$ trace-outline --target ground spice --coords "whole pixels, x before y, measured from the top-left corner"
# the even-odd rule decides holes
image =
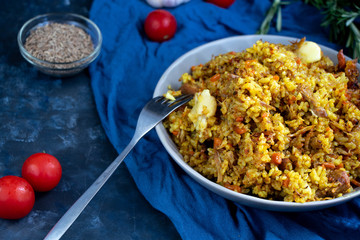
[[[86,33],[82,28],[73,25],[58,23],[49,23],[49,24],[39,27],[32,31],[25,41],[25,48],[30,54],[38,59],[54,63],[67,63],[76,61],[88,56],[93,52],[94,48],[90,35]]]

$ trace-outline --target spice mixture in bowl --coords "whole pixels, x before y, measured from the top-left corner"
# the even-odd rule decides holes
[[[100,53],[102,38],[101,33],[97,26],[90,20],[82,16],[68,13],[64,14],[58,13],[52,13],[38,16],[26,22],[18,33],[18,42],[21,54],[25,59],[36,67],[41,71],[47,74],[60,77],[73,75],[78,73],[88,66]]]
[[[339,198],[353,192],[359,186],[360,174],[360,90],[357,80],[359,74],[355,60],[346,60],[341,50],[337,55],[338,65],[322,53],[322,49],[315,43],[302,40],[287,44],[276,44],[260,40],[243,51],[232,51],[212,57],[210,61],[195,65],[180,77],[181,86],[179,90],[170,89],[165,95],[170,98],[187,93],[192,93],[196,95],[189,103],[170,114],[163,124],[186,164],[206,178],[230,190],[263,199],[288,202],[303,203]],[[219,192],[218,188],[206,183],[208,187]],[[230,199],[236,199],[236,195],[230,195],[226,192]]]

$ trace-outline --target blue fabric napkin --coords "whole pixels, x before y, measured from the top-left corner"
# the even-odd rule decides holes
[[[154,9],[141,0],[112,0],[94,0],[89,17],[97,23],[103,33],[103,48],[99,60],[90,67],[94,97],[102,123],[108,137],[118,152],[122,151],[132,137],[140,110],[152,96],[155,87],[162,74],[171,63],[186,52],[198,46],[211,41],[231,36],[253,34],[257,31],[272,1],[266,0],[237,0],[229,9],[223,9],[200,0],[193,0],[177,7],[167,9],[176,17],[178,25],[176,35],[169,41],[161,43],[149,41],[143,30],[143,23],[148,13]],[[355,239],[360,237],[360,199],[358,198],[342,205],[319,211],[296,213],[283,213],[260,210],[236,204],[209,191],[198,184],[180,169],[167,153],[153,130],[143,138],[129,155],[125,162],[139,189],[152,206],[165,214],[170,218],[183,239],[346,239]],[[301,38],[305,36],[311,40],[338,50],[340,46],[328,42],[328,32],[320,27],[322,17],[317,9],[298,1],[283,7],[283,29],[279,34],[272,25],[270,33]]]

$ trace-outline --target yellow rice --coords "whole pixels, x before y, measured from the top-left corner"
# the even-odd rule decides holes
[[[203,114],[191,118],[191,111],[196,103],[194,98],[185,106],[174,112],[164,121],[164,125],[168,130],[183,157],[185,162],[208,179],[235,191],[268,199],[295,202],[306,202],[336,198],[353,191],[354,186],[349,183],[358,183],[356,179],[360,178],[360,127],[360,110],[350,99],[347,86],[349,79],[343,71],[335,71],[336,67],[328,57],[322,56],[320,61],[305,63],[297,56],[296,51],[302,43],[284,45],[258,41],[252,47],[240,52],[230,52],[214,57],[207,63],[192,67],[190,73],[184,73],[180,79],[184,85],[196,87],[197,91],[209,90],[210,95],[216,99],[216,111],[214,115],[207,114],[208,110],[206,106],[201,110]],[[182,94],[184,90],[168,90],[174,96]]]

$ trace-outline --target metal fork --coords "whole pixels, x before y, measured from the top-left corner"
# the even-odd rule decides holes
[[[96,180],[58,221],[44,239],[49,240],[60,239],[62,236],[77,218],[96,194],[119,166],[127,155],[142,137],[153,128],[174,110],[191,100],[192,95],[183,95],[171,101],[163,97],[155,97],[146,104],[140,113],[134,135],[130,142],[121,153],[107,168]]]

